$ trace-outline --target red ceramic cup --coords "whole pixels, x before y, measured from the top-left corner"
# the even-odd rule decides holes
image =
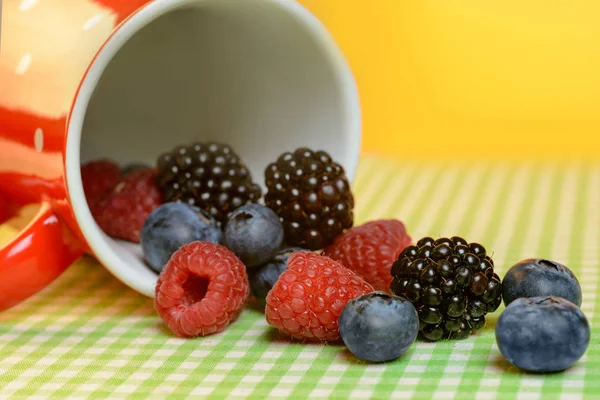
[[[0,248],[0,309],[11,307],[46,286],[84,252],[92,252],[115,276],[139,292],[152,297],[157,276],[144,265],[139,246],[109,238],[97,227],[87,206],[82,187],[79,163],[98,158],[111,158],[123,164],[134,161],[152,164],[159,153],[192,141],[215,140],[231,144],[250,167],[257,181],[262,181],[264,167],[280,153],[304,145],[327,150],[347,168],[350,179],[356,170],[360,141],[360,115],[357,91],[347,63],[326,30],[309,12],[292,0],[60,0],[50,1],[16,0],[4,2],[0,62],[0,194],[19,204],[42,202],[40,212],[12,243]]]

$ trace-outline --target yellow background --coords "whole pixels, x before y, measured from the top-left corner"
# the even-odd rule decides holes
[[[364,151],[398,155],[406,158],[441,157],[474,158],[546,157],[557,158],[600,158],[600,1],[594,0],[299,0],[324,22],[346,54],[358,82],[363,111]]]

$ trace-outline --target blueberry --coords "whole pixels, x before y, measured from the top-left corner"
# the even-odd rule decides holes
[[[506,306],[516,299],[521,297],[554,296],[562,297],[581,307],[582,299],[581,286],[574,274],[564,265],[551,261],[540,259],[526,259],[513,266],[506,274],[502,283],[503,291],[503,298]]]
[[[575,304],[561,297],[547,296],[520,298],[512,302],[501,315],[496,325],[496,339],[501,353],[510,363],[524,370],[535,372],[552,372],[565,370],[575,363],[583,355],[587,348],[590,340],[590,327],[588,321],[583,313]]]
[[[284,232],[283,227],[276,213],[269,208],[255,203],[251,203],[238,208],[229,215],[224,234],[224,241],[226,246],[235,253],[248,268],[255,267],[266,262],[272,258],[280,248],[283,241]]]
[[[250,273],[249,280],[252,293],[259,303],[265,306],[266,302],[266,297],[280,276],[287,268],[288,257],[295,251],[306,251],[305,249],[297,248],[287,248],[278,252],[276,256]]]
[[[341,337],[348,349],[358,358],[373,362],[381,362],[394,360],[406,352],[415,340],[419,330],[419,318],[416,310],[412,304],[406,299],[381,292],[373,292],[354,299],[346,305],[339,319],[339,324]]]
[[[215,220],[183,203],[175,202],[163,204],[152,212],[146,220],[141,232],[141,247],[147,262],[154,271],[160,273],[174,252],[184,245],[196,241],[219,243],[222,237],[222,233]]]

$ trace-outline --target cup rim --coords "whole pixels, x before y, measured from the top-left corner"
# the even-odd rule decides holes
[[[75,219],[90,249],[104,267],[125,284],[140,293],[150,297],[155,295],[155,282],[139,279],[138,274],[130,268],[123,268],[124,261],[113,251],[107,241],[111,240],[97,226],[86,201],[83,189],[80,167],[81,159],[80,155],[81,137],[85,116],[93,93],[105,69],[117,53],[130,38],[154,20],[170,12],[190,5],[204,2],[206,0],[154,0],[135,12],[119,25],[99,50],[83,76],[72,105],[68,120],[65,154],[66,188],[68,197]],[[326,29],[316,17],[305,8],[294,0],[262,0],[278,6],[299,20],[315,40],[316,45],[323,47],[328,61],[334,69],[336,79],[340,80],[344,108],[348,117],[349,135],[355,139],[350,142],[349,152],[356,156],[348,158],[349,162],[345,167],[349,181],[354,179],[360,153],[362,124],[357,86],[349,66],[341,50]]]

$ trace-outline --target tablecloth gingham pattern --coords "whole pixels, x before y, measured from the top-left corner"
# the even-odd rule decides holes
[[[368,157],[362,161],[354,187],[357,199],[357,222],[388,216],[404,220],[415,240],[425,235],[446,236],[457,234],[482,243],[493,253],[500,276],[512,263],[527,257],[544,257],[567,263],[579,277],[584,291],[583,309],[592,324],[592,340],[585,356],[567,372],[550,375],[525,374],[507,364],[499,354],[494,337],[494,326],[501,310],[489,317],[487,327],[467,340],[432,343],[417,341],[409,352],[394,362],[372,366],[358,361],[342,346],[293,343],[269,328],[260,312],[249,308],[225,333],[186,341],[169,335],[154,312],[152,301],[129,290],[90,258],[81,260],[41,294],[0,315],[0,398],[229,398],[349,398],[522,399],[571,399],[600,397],[600,322],[596,314],[600,260],[600,165],[584,164],[405,163]]]

